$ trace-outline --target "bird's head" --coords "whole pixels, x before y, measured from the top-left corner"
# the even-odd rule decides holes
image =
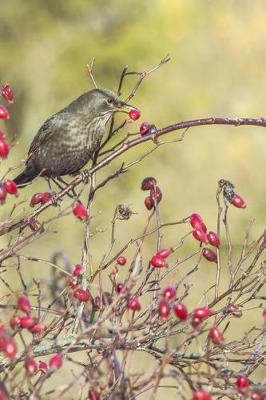
[[[105,117],[109,118],[112,115],[117,112],[123,112],[129,114],[131,110],[136,110],[136,108],[130,105],[123,101],[113,92],[109,90],[103,89],[94,89],[82,95],[79,99],[79,110],[82,102],[83,112],[90,113],[88,114],[101,117]]]

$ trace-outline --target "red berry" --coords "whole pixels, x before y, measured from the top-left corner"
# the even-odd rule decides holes
[[[4,159],[2,160],[6,159],[9,153],[9,146],[7,142],[2,138],[0,138],[0,158]]]
[[[157,252],[156,255],[162,257],[162,258],[166,258],[173,253],[173,249],[171,248],[165,248],[167,249],[162,249]]]
[[[140,111],[136,109],[132,109],[131,111],[130,109],[129,115],[130,119],[134,120],[134,121],[139,119],[141,115],[141,112]]]
[[[249,387],[249,378],[245,375],[239,375],[237,378],[236,382],[236,386],[240,389],[244,389],[248,387]]]
[[[67,280],[68,284],[71,289],[76,289],[78,287],[79,283],[77,279],[75,278],[73,278],[69,276],[68,275]]]
[[[29,312],[31,309],[30,303],[28,297],[26,296],[20,296],[19,298],[18,296],[17,304],[19,309],[25,312]]]
[[[83,273],[83,268],[80,264],[76,264],[73,268],[72,275],[74,276],[78,276]]]
[[[140,311],[141,309],[141,305],[137,297],[133,297],[129,299],[127,304],[128,308],[134,311]]]
[[[32,196],[30,204],[33,208],[33,206],[41,203],[43,198],[43,193],[36,193]]]
[[[17,315],[13,317],[12,317],[9,323],[11,328],[14,329],[20,328],[21,324],[20,321],[21,323],[21,317]]]
[[[93,305],[95,310],[97,310],[101,309],[102,305],[102,302],[100,296],[95,296],[93,300]]]
[[[34,320],[31,316],[25,315],[27,316],[23,316],[20,318],[20,322],[21,328],[24,328],[29,329],[33,327],[34,325]]]
[[[29,329],[32,334],[37,334],[42,333],[45,329],[45,325],[39,322],[37,322],[33,325],[34,326]]]
[[[11,88],[8,84],[4,84],[1,89],[2,95],[8,102],[9,103],[13,103],[14,101],[14,97],[13,92]]]
[[[213,343],[218,344],[222,344],[224,341],[223,333],[215,326],[214,326],[210,329],[209,334],[209,335]]]
[[[125,257],[121,255],[121,256],[118,257],[116,261],[117,263],[118,264],[122,266],[126,264],[127,260],[126,257]]]
[[[153,199],[154,203],[159,204],[162,198],[162,194],[161,190],[157,185],[156,188],[152,188],[150,192],[150,197]]]
[[[93,389],[90,389],[88,393],[88,400],[100,400],[100,399],[99,395],[97,391]]]
[[[145,177],[142,182],[141,185],[141,190],[145,191],[153,189],[156,185],[157,183],[156,179],[153,177]]]
[[[4,204],[6,199],[7,194],[6,191],[5,187],[0,182],[0,204]]]
[[[254,392],[251,396],[251,400],[265,400],[265,396],[261,393],[257,392]]]
[[[28,221],[28,225],[31,230],[35,232],[36,231],[40,229],[41,227],[41,223],[33,217],[31,217]]]
[[[167,262],[166,262],[165,258],[162,257],[156,254],[157,255],[155,255],[151,258],[150,263],[153,267],[158,268],[162,268],[167,266]]]
[[[207,233],[207,237],[209,244],[213,245],[215,247],[219,248],[220,246],[220,240],[218,236],[215,232],[210,231]]]
[[[43,361],[39,361],[39,370],[41,370],[43,372],[47,372],[48,368],[48,367],[47,363]]]
[[[24,364],[24,366],[26,370],[29,375],[33,375],[38,369],[37,362],[31,357],[27,356],[25,359]]]
[[[176,289],[175,286],[171,285],[169,285],[165,287],[162,292],[162,295],[164,299],[169,300],[175,297],[176,293]]]
[[[53,195],[49,192],[46,192],[42,193],[41,205],[42,204],[44,204],[51,200],[52,196]]]
[[[175,302],[173,306],[173,309],[176,316],[177,317],[182,320],[186,320],[188,315],[188,311],[186,307],[183,303],[179,302]]]
[[[55,369],[57,369],[61,367],[63,362],[62,356],[58,353],[54,355],[50,358],[49,363],[49,367]]]
[[[150,210],[153,208],[154,208],[154,203],[153,199],[149,196],[145,198],[144,203],[147,209]]]
[[[211,400],[212,398],[210,394],[211,393],[209,393],[205,391],[199,390],[200,391],[196,391],[192,393],[192,400]]]
[[[9,119],[10,117],[9,113],[6,107],[0,104],[0,119]]]
[[[10,358],[10,359],[14,359],[16,355],[17,351],[17,347],[15,342],[13,338],[11,336],[7,336],[9,337],[5,338],[3,351],[5,352],[6,356]]]
[[[207,228],[202,219],[200,215],[196,213],[194,213],[190,215],[190,222],[191,226],[195,229],[199,229],[206,233],[207,232]]]
[[[11,180],[6,180],[4,183],[4,185],[6,189],[7,193],[18,196],[17,186],[16,183]]]
[[[193,313],[194,317],[202,319],[204,319],[212,315],[213,314],[212,310],[207,307],[196,307],[193,311]]]
[[[80,203],[75,203],[72,208],[73,215],[82,220],[88,220],[89,216],[88,210]]]
[[[171,309],[170,304],[165,300],[161,300],[158,305],[158,309],[159,315],[162,319],[167,319],[170,313]]]
[[[203,248],[202,250],[202,254],[205,259],[211,262],[213,262],[217,263],[217,255],[213,252],[214,251],[208,248]]]
[[[230,201],[231,204],[238,208],[246,208],[246,204],[245,200],[238,195],[239,194],[234,194],[233,198]]]
[[[192,317],[191,322],[192,327],[196,329],[200,327],[202,323],[202,319],[197,317]]]
[[[148,133],[150,128],[150,124],[146,122],[142,122],[140,126],[140,131],[141,135],[144,135]]]
[[[80,301],[85,302],[86,302],[91,299],[91,295],[90,294],[86,289],[78,288],[75,290],[74,289],[73,296]]]
[[[207,235],[206,234],[203,230],[197,228],[195,229],[194,229],[192,233],[194,238],[199,241],[202,242],[208,243]]]
[[[127,289],[125,285],[121,283],[118,283],[116,286],[116,292],[119,294],[123,294],[127,292]]]

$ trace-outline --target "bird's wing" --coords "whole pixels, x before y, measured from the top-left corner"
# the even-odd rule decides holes
[[[67,129],[67,127],[69,123],[68,113],[64,112],[64,118],[59,117],[59,113],[54,115],[50,118],[46,120],[37,133],[32,142],[29,150],[29,154],[33,153],[42,145],[46,142],[48,142],[51,138],[60,133],[63,129]]]

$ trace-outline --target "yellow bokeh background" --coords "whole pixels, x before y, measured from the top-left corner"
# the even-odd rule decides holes
[[[88,1],[80,0],[11,0],[0,5],[0,82],[10,82],[14,90],[17,102],[10,108],[11,118],[7,123],[0,122],[0,129],[4,129],[9,137],[16,135],[16,145],[12,148],[8,161],[1,163],[1,174],[25,158],[28,147],[35,133],[46,118],[92,87],[85,66],[95,56],[95,78],[100,87],[116,90],[120,73],[125,64],[131,71],[141,71],[158,63],[165,54],[170,53],[171,61],[145,80],[132,101],[142,112],[141,121],[147,121],[161,127],[183,120],[213,116],[234,117],[264,117],[266,107],[266,50],[265,46],[266,28],[266,6],[264,0],[141,0]],[[156,177],[163,192],[161,207],[162,221],[178,220],[194,212],[200,212],[211,230],[215,230],[217,211],[215,197],[217,182],[222,177],[234,182],[237,191],[247,200],[247,210],[230,209],[230,229],[236,258],[250,220],[256,219],[250,236],[255,239],[265,228],[265,172],[266,168],[265,145],[266,129],[257,127],[204,126],[190,129],[182,142],[169,144],[161,147],[142,162],[98,193],[94,202],[92,228],[104,231],[91,241],[90,249],[95,266],[108,245],[112,217],[116,204],[127,203],[136,213],[129,222],[119,222],[116,249],[128,239],[139,234],[147,217],[147,211],[143,204],[144,194],[139,190],[142,178],[151,175]],[[50,259],[54,251],[63,251],[72,264],[80,262],[83,233],[83,226],[70,215],[52,225],[57,234],[45,235],[20,253]],[[203,263],[202,268],[193,282],[195,291],[190,301],[191,308],[201,301],[204,290],[214,283],[215,273],[208,263]],[[49,266],[25,262],[24,272],[27,277],[47,278]],[[136,159],[144,150],[140,146],[110,164],[100,176],[113,172],[122,162]],[[184,226],[165,231],[164,246],[173,246],[188,229]],[[48,190],[45,181],[41,179],[28,189],[21,191],[18,201],[29,200],[34,192]],[[260,325],[260,310],[249,312],[240,332],[246,331],[254,324]],[[148,240],[144,252],[148,259],[154,250],[156,242],[154,238]],[[184,255],[198,247],[191,237],[184,248]],[[120,137],[130,131],[138,131],[140,121],[119,132]],[[124,98],[133,86],[135,78],[128,78],[123,92]],[[14,203],[15,199],[0,209],[2,221]],[[226,287],[227,271],[225,262],[222,286]],[[173,139],[179,133],[170,133],[166,139]],[[7,240],[1,237],[1,248],[7,245]],[[54,216],[54,209],[48,212]],[[225,243],[224,232],[221,241]],[[133,253],[129,249],[127,256]]]

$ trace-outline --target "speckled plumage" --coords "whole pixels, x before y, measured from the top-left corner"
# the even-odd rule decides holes
[[[100,145],[104,132],[106,123],[115,111],[124,111],[126,106],[129,109],[133,108],[120,100],[114,93],[108,90],[98,89],[94,89],[82,95],[71,103],[66,107],[45,121],[34,138],[29,150],[29,157],[26,163],[26,169],[14,180],[18,185],[22,185],[31,181],[38,175],[52,177],[56,177],[75,174],[83,168]]]

